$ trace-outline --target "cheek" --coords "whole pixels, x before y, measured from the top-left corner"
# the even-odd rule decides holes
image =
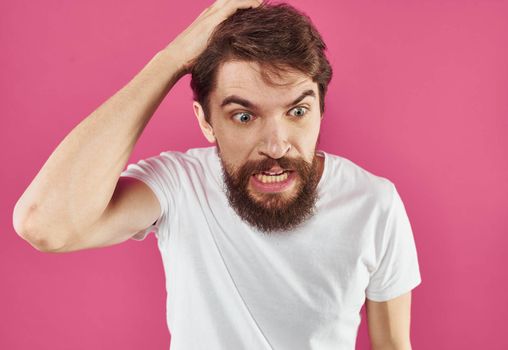
[[[312,154],[313,150],[316,145],[320,130],[320,124],[313,123],[298,129],[293,135],[293,145],[298,145],[302,152],[306,154]]]
[[[237,169],[243,165],[248,159],[250,154],[253,147],[250,140],[243,137],[231,136],[233,135],[225,133],[223,134],[217,134],[216,137],[217,144],[219,145],[221,154],[224,160],[230,165]]]

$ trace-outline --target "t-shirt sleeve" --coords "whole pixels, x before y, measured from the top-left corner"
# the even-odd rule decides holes
[[[142,181],[151,188],[158,200],[161,208],[161,213],[158,219],[148,227],[136,233],[131,239],[141,241],[145,239],[150,232],[154,232],[158,240],[168,238],[169,232],[167,222],[171,212],[174,207],[173,200],[174,192],[171,187],[174,186],[174,177],[172,177],[168,168],[168,162],[163,151],[160,155],[141,160],[136,163],[129,164],[126,169],[122,172],[120,176],[132,177]]]
[[[371,273],[369,283],[366,289],[366,296],[369,300],[381,302],[389,300],[399,296],[413,289],[421,283],[421,278],[415,242],[411,226],[403,203],[393,183],[391,183],[392,191],[392,199],[387,218],[380,249],[380,259],[375,270]]]

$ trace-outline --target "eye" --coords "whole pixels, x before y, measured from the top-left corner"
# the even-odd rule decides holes
[[[290,114],[296,117],[300,117],[304,116],[307,112],[308,110],[307,108],[302,106],[300,106],[293,108],[290,112]],[[292,113],[293,112],[295,113]]]
[[[244,123],[244,124],[249,122],[253,119],[252,115],[246,112],[243,112],[233,115],[233,119],[234,119],[240,122],[240,123]]]

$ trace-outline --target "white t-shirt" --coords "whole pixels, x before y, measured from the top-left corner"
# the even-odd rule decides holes
[[[155,192],[163,211],[155,224],[137,233],[132,239],[143,240],[149,232],[155,232],[166,275],[167,318],[172,350],[289,349],[347,350],[354,349],[360,321],[360,311],[366,298],[376,301],[386,301],[411,290],[421,283],[417,254],[412,231],[404,206],[392,182],[367,171],[346,158],[320,151],[319,155],[324,156],[324,170],[318,186],[319,197],[316,204],[316,214],[290,234],[263,234],[243,221],[228,204],[216,147],[190,149],[186,152],[166,152],[129,165],[121,175],[133,177],[143,181]]]

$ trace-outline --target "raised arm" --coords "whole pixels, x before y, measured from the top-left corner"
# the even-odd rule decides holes
[[[156,54],[135,77],[82,121],[61,141],[17,202],[13,212],[13,225],[18,234],[40,250],[49,251],[63,250],[66,245],[80,243],[84,247],[98,246],[127,239],[125,230],[132,231],[156,218],[160,210],[155,203],[154,195],[148,192],[147,187],[136,181],[119,183],[120,174],[125,167],[133,148],[156,109],[176,82],[189,71],[195,58],[204,50],[208,38],[216,25],[240,8],[254,7],[261,3],[257,0],[218,0],[200,14],[194,22],[179,35],[165,48]],[[140,198],[149,204],[149,208],[130,221],[124,219],[131,216],[131,211],[136,209],[135,204]],[[91,230],[98,232],[93,243],[86,241]],[[111,236],[122,234],[121,238]]]

